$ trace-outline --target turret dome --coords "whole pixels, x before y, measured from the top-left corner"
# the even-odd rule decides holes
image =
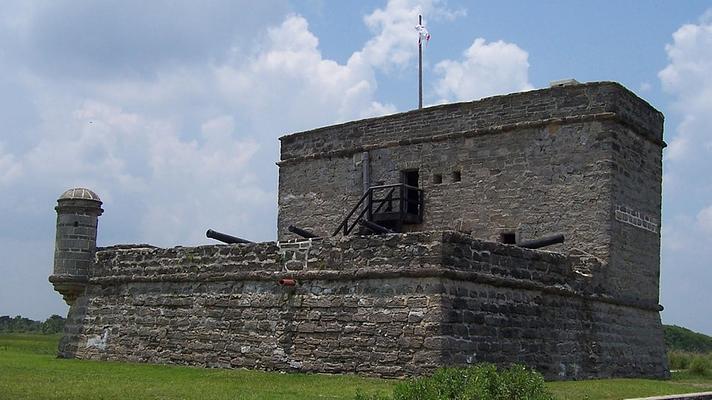
[[[97,194],[90,190],[85,188],[73,188],[66,191],[60,196],[58,200],[80,199],[87,200],[92,200],[102,202]]]

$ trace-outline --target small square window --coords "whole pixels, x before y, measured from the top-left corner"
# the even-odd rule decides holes
[[[442,182],[442,174],[434,174],[433,177],[433,183],[436,184],[441,184]]]
[[[453,183],[454,182],[460,182],[461,180],[461,171],[457,170],[458,171],[453,171],[452,176]]]
[[[515,232],[504,232],[500,234],[500,242],[506,244],[516,244],[516,236]]]

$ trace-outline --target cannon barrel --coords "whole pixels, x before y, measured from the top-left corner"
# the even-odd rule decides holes
[[[229,244],[249,244],[254,243],[245,239],[240,238],[223,233],[215,231],[209,228],[206,233],[206,237],[213,239]]]
[[[309,231],[300,228],[293,225],[289,225],[287,229],[288,229],[288,231],[307,239],[312,238],[318,238],[319,236]]]
[[[373,222],[365,220],[359,220],[359,224],[367,228],[376,233],[380,234],[395,233],[394,231],[390,229]]]
[[[564,234],[560,233],[550,235],[544,236],[543,237],[531,240],[527,240],[517,243],[518,246],[531,249],[535,249],[565,242]]]

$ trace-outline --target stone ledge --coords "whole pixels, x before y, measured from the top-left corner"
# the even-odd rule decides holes
[[[58,274],[54,274],[49,276],[48,281],[54,284],[73,283],[84,284],[88,282],[88,277],[80,275]]]
[[[663,120],[662,114],[645,101],[617,82],[591,82],[559,88],[547,88],[486,98],[475,101],[438,105],[422,109],[333,125],[287,135],[280,138],[282,151],[281,156],[282,161],[304,157],[317,152],[319,148],[325,148],[324,153],[338,151],[344,148],[361,149],[377,143],[406,141],[433,137],[456,132],[482,131],[494,126],[514,126],[521,128],[532,122],[540,121],[553,123],[570,118],[588,118],[592,116],[611,118],[628,127],[642,137],[664,146],[662,138]]]
[[[630,128],[646,140],[664,148],[668,145],[663,141],[651,138],[639,127],[614,112],[602,112],[602,113],[552,118],[498,125],[493,125],[489,127],[428,136],[400,139],[346,148],[291,157],[280,160],[276,164],[280,166],[307,160],[337,157],[347,157],[357,153],[378,149],[429,142],[440,142],[462,137],[471,137],[491,135],[509,131],[544,127],[550,124],[567,124],[609,120],[614,120]]]
[[[276,286],[279,279],[290,278],[299,281],[341,281],[374,279],[425,278],[440,278],[479,283],[499,287],[537,291],[568,297],[576,297],[586,300],[633,308],[647,311],[658,312],[662,309],[660,305],[619,299],[604,295],[587,293],[577,291],[567,286],[553,285],[547,285],[527,280],[501,277],[484,273],[459,271],[441,267],[424,268],[383,271],[362,269],[353,271],[306,271],[284,272],[251,271],[227,273],[197,273],[199,272],[146,275],[120,275],[105,277],[93,277],[89,282],[103,287],[129,283],[171,282],[218,282],[257,281],[265,282],[274,281]]]
[[[514,104],[520,99],[530,98],[549,93],[557,95],[563,93],[580,92],[589,89],[604,91],[608,88],[625,93],[629,97],[657,115],[660,121],[658,134],[662,132],[662,114],[649,103],[632,92],[620,83],[611,81],[598,81],[594,82],[586,82],[571,86],[551,88],[543,88],[488,97],[473,101],[468,101],[436,105],[399,113],[353,121],[327,126],[320,127],[312,130],[291,133],[278,138],[282,142],[292,141],[306,134],[329,132],[336,130],[352,129],[364,125],[385,121],[396,120],[400,118],[411,119],[419,114],[431,112],[448,111],[457,111],[464,107],[482,106],[486,109],[488,103],[499,103]],[[589,105],[583,110],[589,110]]]
[[[109,246],[101,247],[97,247],[96,250],[97,251],[126,250],[141,249],[156,249],[159,247],[148,244],[117,244]]]

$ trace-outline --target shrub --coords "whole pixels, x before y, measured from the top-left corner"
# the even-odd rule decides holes
[[[712,373],[712,361],[709,357],[701,355],[696,355],[692,360],[689,365],[689,371],[694,374],[699,375],[707,375]]]
[[[493,364],[479,364],[475,366],[464,368],[440,368],[432,376],[412,379],[398,384],[394,389],[391,399],[396,400],[550,400],[554,397],[545,390],[543,377],[537,372],[520,365],[515,365],[499,371]],[[382,400],[388,397],[369,397],[358,394],[355,400]]]
[[[42,323],[41,328],[42,333],[47,334],[54,334],[62,332],[65,324],[65,318],[58,315],[54,314]]]
[[[667,355],[668,355],[668,365],[670,369],[675,370],[683,370],[688,369],[691,362],[693,358],[693,354],[685,352],[679,351],[669,351]]]

